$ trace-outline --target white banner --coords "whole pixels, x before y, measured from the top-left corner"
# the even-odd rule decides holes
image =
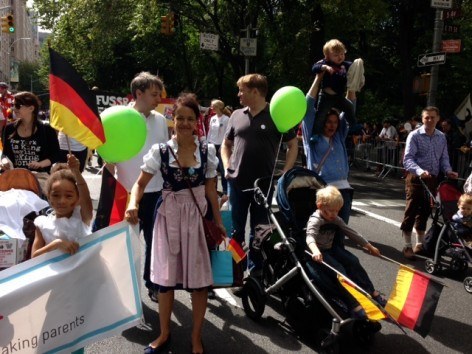
[[[142,315],[140,291],[139,260],[139,242],[137,238],[137,230],[124,221],[93,234],[82,242],[78,253],[72,256],[57,250],[43,255],[0,272],[0,354],[25,353],[69,353],[90,343],[116,334],[139,323]]]

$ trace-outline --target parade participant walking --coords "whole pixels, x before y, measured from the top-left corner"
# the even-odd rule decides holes
[[[414,259],[414,254],[421,252],[428,218],[431,210],[430,204],[425,198],[425,191],[419,179],[423,180],[431,191],[435,191],[438,184],[438,176],[441,171],[449,178],[457,178],[458,174],[452,171],[449,160],[446,138],[444,134],[435,128],[440,118],[439,109],[433,106],[429,106],[423,109],[421,117],[423,125],[409,134],[407,138],[403,163],[405,169],[408,173],[405,179],[406,200],[406,204],[403,221],[400,227],[405,243],[402,251],[405,258],[410,259]],[[416,233],[416,245],[412,248],[412,230],[414,226]]]
[[[302,123],[302,130],[304,147],[307,158],[307,168],[318,173],[327,184],[337,187],[342,195],[344,202],[339,215],[347,225],[351,209],[353,194],[353,190],[348,182],[349,166],[346,144],[346,139],[349,128],[344,116],[340,117],[339,112],[334,109],[329,110],[324,117],[319,115],[315,108],[315,101],[323,74],[318,74],[315,78],[306,96],[307,104],[307,111]],[[318,120],[323,132],[316,135],[315,139],[312,139],[313,126]]]
[[[257,178],[270,176],[273,172],[277,156],[278,147],[281,140],[287,143],[286,159],[283,172],[292,168],[296,160],[298,149],[296,131],[292,130],[282,135],[277,129],[270,115],[269,104],[265,101],[268,90],[268,84],[266,78],[259,74],[250,74],[242,77],[236,82],[239,89],[238,96],[241,104],[244,108],[235,110],[231,116],[223,143],[221,153],[229,186],[229,192],[234,234],[238,242],[245,241],[245,230],[248,211],[250,211],[251,242],[254,235],[254,227],[259,224],[268,224],[267,214],[263,206],[258,205],[254,200],[253,192],[244,190],[254,188],[254,183]],[[257,270],[260,266],[256,251],[250,257],[250,261]]]
[[[164,182],[162,201],[157,211],[157,218],[154,225],[154,233],[152,247],[151,280],[158,285],[160,329],[160,334],[145,350],[145,354],[160,353],[170,345],[170,323],[174,299],[174,289],[184,289],[192,292],[193,324],[191,339],[193,353],[203,353],[201,334],[207,304],[208,288],[213,282],[209,253],[203,227],[203,221],[198,209],[204,213],[210,207],[215,221],[225,232],[219,210],[216,183],[216,170],[218,163],[214,146],[200,141],[194,134],[199,114],[198,104],[193,95],[187,93],[177,100],[174,112],[174,125],[175,135],[165,144],[155,144],[145,156],[141,173],[132,190],[129,204],[125,214],[126,220],[133,224],[138,222],[138,206],[147,184],[157,172],[161,171]]]
[[[70,254],[74,254],[78,251],[79,247],[78,241],[91,233],[90,226],[93,215],[93,206],[88,187],[80,171],[80,161],[71,153],[68,157],[68,168],[58,170],[50,175],[46,183],[45,193],[52,208],[53,212],[47,215],[38,216],[33,223],[36,225],[35,237],[32,248],[32,257],[36,257],[40,255],[57,249]],[[84,349],[82,348],[71,353],[73,354],[84,354]]]
[[[218,170],[221,175],[221,181],[223,192],[223,197],[222,195],[223,202],[227,200],[227,196],[228,192],[227,184],[223,163],[221,159],[221,147],[227,127],[229,119],[228,113],[230,114],[225,108],[224,103],[220,100],[213,100],[211,103],[211,107],[215,113],[209,120],[209,132],[207,138],[208,143],[214,144],[217,151],[217,156],[219,160]]]
[[[0,138],[2,138],[2,132],[5,126],[8,122],[9,110],[13,105],[14,100],[14,96],[8,90],[8,84],[5,82],[0,82]]]
[[[147,72],[140,72],[131,82],[130,87],[134,102],[133,108],[139,112],[146,124],[147,130],[146,141],[139,153],[129,160],[118,163],[115,165],[107,163],[106,167],[113,173],[116,173],[116,179],[130,192],[139,175],[144,156],[154,144],[167,142],[169,138],[168,129],[165,117],[161,114],[155,111],[155,109],[161,100],[161,93],[164,88],[162,81],[157,77]],[[157,296],[150,278],[150,267],[151,257],[152,235],[155,208],[162,189],[163,183],[162,177],[159,171],[158,171],[147,184],[144,194],[139,203],[139,225],[144,237],[146,245],[143,278],[148,291],[148,294],[152,301],[157,301]]]

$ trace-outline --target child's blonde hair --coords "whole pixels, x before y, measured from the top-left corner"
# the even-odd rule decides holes
[[[458,205],[465,204],[472,204],[472,194],[465,193],[463,194],[462,194],[458,201]]]
[[[330,52],[341,52],[346,53],[346,49],[343,43],[337,39],[332,39],[328,41],[327,41],[323,47],[323,53],[327,59]]]
[[[344,202],[341,194],[337,188],[333,186],[328,186],[318,190],[316,194],[316,202],[321,205],[330,207],[341,208]]]

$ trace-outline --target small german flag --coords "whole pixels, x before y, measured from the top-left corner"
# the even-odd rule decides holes
[[[108,170],[106,167],[103,171],[99,202],[97,208],[96,217],[94,223],[93,232],[120,222],[123,220],[127,205],[129,201],[129,195],[127,191],[115,178]]]
[[[99,116],[95,97],[90,91],[86,83],[73,67],[59,54],[51,48],[49,48],[50,60],[50,72],[49,76],[50,86],[50,125],[57,130],[63,132],[68,136],[78,141],[89,148],[94,149],[105,143],[105,136],[102,124]]]
[[[426,337],[430,330],[441,292],[444,285],[434,280],[425,274],[419,272],[407,267],[401,266],[397,275],[396,282],[393,290],[389,298],[385,309],[398,323],[419,333],[421,336]]]
[[[235,263],[239,263],[240,262],[245,258],[247,254],[246,253],[239,243],[234,239],[236,238],[232,238],[229,243],[227,247],[227,248],[232,254]]]
[[[338,274],[338,280],[341,284],[359,303],[366,313],[369,320],[375,321],[379,321],[384,319],[387,317],[379,307],[368,297],[356,288],[356,286],[352,284],[346,279],[342,276]]]

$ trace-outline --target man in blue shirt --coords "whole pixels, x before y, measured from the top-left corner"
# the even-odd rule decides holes
[[[457,178],[458,174],[452,171],[449,161],[446,138],[444,134],[435,128],[440,118],[438,107],[428,106],[422,110],[422,121],[423,125],[409,134],[407,139],[403,163],[408,174],[405,179],[406,201],[406,205],[403,222],[400,227],[405,241],[403,252],[404,257],[408,259],[414,259],[414,254],[422,252],[422,243],[424,239],[427,221],[430,214],[431,208],[429,202],[424,198],[425,194],[421,183],[418,179],[422,178],[430,190],[434,193],[438,185],[437,178],[441,171],[449,178]],[[416,235],[416,244],[413,249],[411,240],[413,227],[415,227]]]

